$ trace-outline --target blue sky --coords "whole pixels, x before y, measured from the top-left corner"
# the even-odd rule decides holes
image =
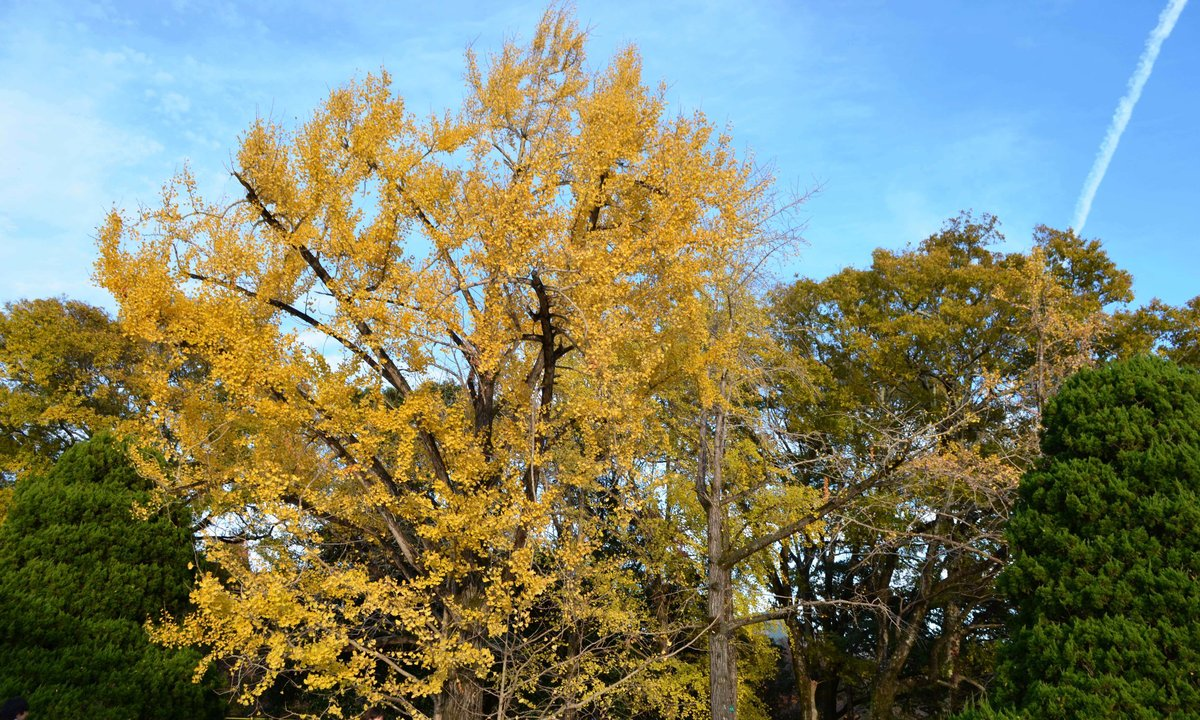
[[[577,0],[577,16],[591,30],[590,61],[597,65],[628,42],[641,48],[647,80],[668,82],[668,99],[675,110],[703,109],[713,120],[730,125],[738,145],[772,167],[783,192],[822,188],[801,210],[807,245],[780,267],[781,278],[822,275],[869,262],[871,249],[916,243],[962,209],[993,213],[1001,219],[1010,250],[1027,247],[1033,225],[1067,226],[1115,109],[1164,3],[1138,0],[957,0],[777,2]],[[455,105],[461,94],[464,48],[491,51],[509,37],[527,37],[544,9],[543,2],[309,2],[193,0],[110,2],[0,0],[0,301],[64,294],[112,307],[109,298],[90,283],[95,228],[108,208],[154,201],[158,189],[185,161],[211,192],[230,191],[226,173],[238,134],[258,115],[289,123],[304,120],[330,89],[384,66],[411,110],[421,114]],[[1162,51],[1096,196],[1084,235],[1101,239],[1117,263],[1134,274],[1139,303],[1155,296],[1179,304],[1200,292],[1200,235],[1192,213],[1200,204],[1200,5],[1185,9]]]

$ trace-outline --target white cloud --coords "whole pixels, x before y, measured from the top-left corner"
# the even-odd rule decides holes
[[[98,64],[108,68],[117,68],[130,65],[147,65],[150,61],[148,56],[136,50],[126,47],[122,47],[115,50],[100,50],[92,48],[84,48],[82,55],[89,65]]]
[[[161,152],[164,146],[157,140],[129,129],[111,125],[97,115],[88,101],[64,102],[35,97],[21,91],[0,89],[0,106],[6,109],[0,116],[0,156],[6,159],[0,166],[0,207],[33,213],[66,206],[82,210],[97,199],[108,195],[105,180],[115,169],[136,165]],[[61,217],[61,210],[47,213],[48,218]]]
[[[161,99],[159,106],[160,111],[173,119],[178,120],[190,110],[191,106],[191,102],[188,98],[181,94],[176,92],[167,92]]]
[[[90,271],[91,236],[122,186],[128,191],[128,180],[119,178],[122,172],[161,155],[164,148],[160,141],[127,128],[115,127],[97,116],[86,100],[67,102],[50,100],[19,91],[0,89],[0,155],[4,160],[0,165],[0,240],[7,260],[0,269],[0,299],[63,293],[79,296],[91,295],[87,288]]]

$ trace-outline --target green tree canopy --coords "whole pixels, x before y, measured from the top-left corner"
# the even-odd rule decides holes
[[[1018,608],[1011,641],[1005,648],[994,705],[1034,718],[1138,718],[1193,717],[1200,713],[1200,591],[1200,469],[1200,374],[1158,358],[1141,357],[1074,375],[1048,405],[1044,417],[1043,460],[1023,478],[1007,536],[1015,551],[1012,565],[1001,575],[1000,586]]]
[[[221,717],[221,704],[210,686],[195,685],[190,680],[199,657],[197,651],[167,649],[150,643],[142,624],[166,611],[178,612],[186,607],[192,576],[193,544],[184,513],[159,513],[141,521],[132,515],[134,503],[148,499],[149,483],[130,466],[124,446],[105,434],[67,450],[49,473],[30,476],[17,484],[7,521],[0,528],[0,697],[24,693],[39,716],[123,720],[138,718]]]
[[[118,419],[133,411],[136,377],[134,370],[145,355],[140,344],[124,335],[103,309],[79,301],[53,298],[10,302],[0,313],[0,471],[11,480],[14,476],[46,470],[66,448],[104,429],[111,429]]]
[[[800,478],[838,503],[819,530],[782,544],[764,580],[778,606],[798,609],[785,618],[803,718],[841,718],[845,707],[868,706],[871,718],[922,717],[959,708],[992,675],[992,649],[1005,609],[993,586],[1004,559],[1003,529],[1019,478],[1037,455],[1037,423],[1044,401],[1070,372],[1111,354],[1115,327],[1108,306],[1130,300],[1131,276],[1114,265],[1098,242],[1046,227],[1037,228],[1028,252],[1003,252],[997,219],[964,214],[912,249],[875,251],[868,269],[849,268],[821,281],[801,280],[775,293],[773,310],[782,344],[811,368],[795,385],[782,382],[777,402]],[[1140,342],[1143,353],[1154,340],[1148,335],[1123,338],[1120,353]]]

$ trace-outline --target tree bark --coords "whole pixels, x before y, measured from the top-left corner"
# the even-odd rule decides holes
[[[802,645],[803,632],[796,618],[790,617],[785,620],[784,624],[787,629],[787,648],[792,657],[792,675],[793,681],[796,686],[796,697],[800,704],[800,720],[818,720],[817,711],[817,684],[809,671],[809,660],[805,657]]]
[[[798,621],[793,617],[788,617],[785,622],[788,633],[788,641],[793,670],[794,682],[800,707],[800,714],[801,720],[819,720],[817,694],[818,683],[811,675],[807,658],[801,644],[803,633]]]
[[[784,620],[788,635],[788,642],[794,677],[794,684],[798,698],[801,720],[838,720],[838,696],[840,688],[840,679],[836,670],[817,661],[813,663],[805,651],[805,645],[811,637],[794,616]]]
[[[483,716],[483,689],[472,673],[458,672],[449,677],[444,686],[435,711],[434,720],[481,720]]]
[[[894,705],[899,686],[898,677],[890,672],[880,673],[876,680],[872,692],[869,716],[870,720],[882,720],[893,717]]]
[[[697,478],[697,495],[706,514],[708,591],[707,606],[709,623],[710,707],[713,720],[735,720],[737,703],[737,663],[735,650],[732,643],[733,593],[731,567],[721,561],[727,548],[723,478],[723,457],[726,428],[725,410],[716,407],[712,414],[712,423],[702,422],[699,429],[699,470]]]
[[[709,646],[710,672],[710,699],[713,720],[734,720],[736,716],[737,695],[736,656],[728,628],[732,620],[732,598],[731,575],[728,569],[714,563],[710,569],[708,609],[713,626],[710,631]]]
[[[839,709],[838,705],[840,685],[840,677],[835,673],[827,673],[824,679],[813,679],[811,683],[814,693],[815,706],[817,713],[814,720],[836,720],[839,716]]]
[[[924,603],[913,609],[912,614],[902,620],[905,624],[896,639],[895,645],[888,654],[885,647],[880,656],[881,661],[872,684],[870,712],[869,717],[873,720],[880,720],[893,717],[893,709],[900,685],[900,676],[917,639],[920,628],[923,624],[927,613],[927,607]],[[886,639],[881,644],[886,645]]]

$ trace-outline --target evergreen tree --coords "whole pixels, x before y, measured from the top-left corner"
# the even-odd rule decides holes
[[[1012,565],[1001,575],[1000,586],[1017,607],[1011,641],[1005,649],[993,705],[1032,718],[1151,718],[1200,716],[1200,535],[1196,531],[1200,518],[1200,373],[1152,357],[1142,357],[1081,373],[1069,380],[1045,410],[1042,462],[1024,478],[1007,534],[1015,550]]]
[[[149,483],[131,467],[123,444],[103,434],[69,449],[49,473],[29,477],[17,485],[7,521],[0,527],[0,697],[24,693],[39,717],[88,718],[96,720],[221,717],[221,704],[211,687],[190,682],[199,655],[191,649],[182,651],[151,645],[142,624],[166,611],[179,612],[188,604],[193,548],[185,514],[158,513],[143,521],[132,516],[133,503],[149,499]]]

